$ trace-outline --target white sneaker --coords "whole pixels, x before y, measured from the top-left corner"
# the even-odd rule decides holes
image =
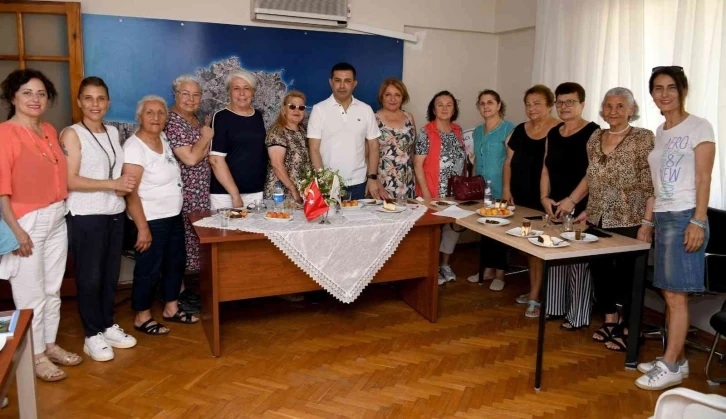
[[[639,363],[637,367],[638,371],[643,372],[641,373],[646,373],[652,369],[658,361],[662,361],[663,357],[657,357],[654,361],[643,363]],[[683,378],[689,378],[689,365],[688,360],[682,359],[678,361],[678,362]]]
[[[455,281],[456,279],[456,275],[451,268],[450,265],[445,264],[441,264],[439,269],[440,275],[444,277],[447,281]]]
[[[137,343],[136,339],[132,336],[127,334],[116,324],[111,327],[107,328],[103,334],[104,338],[109,345],[115,348],[122,348],[122,349],[134,347]]]
[[[446,283],[447,282],[446,278],[441,275],[441,273],[439,273],[438,278],[438,285],[442,285]]]
[[[665,364],[661,361],[656,361],[656,363],[652,369],[635,381],[635,385],[640,388],[648,390],[661,390],[670,387],[680,385],[684,379],[680,369],[676,373],[671,372]]]
[[[104,338],[103,334],[99,332],[97,335],[85,338],[85,343],[83,349],[84,353],[90,356],[93,360],[102,362],[111,360],[115,357],[112,349]]]

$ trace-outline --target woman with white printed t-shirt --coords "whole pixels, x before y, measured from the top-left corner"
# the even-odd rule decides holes
[[[665,353],[654,361],[639,364],[638,369],[645,374],[636,380],[636,386],[649,390],[659,390],[680,384],[689,372],[689,366],[684,357],[684,343],[689,326],[688,293],[704,291],[705,248],[709,235],[707,215],[711,176],[715,155],[715,136],[711,124],[705,119],[689,114],[685,111],[685,101],[688,91],[688,81],[681,66],[654,67],[649,83],[649,90],[654,101],[666,120],[656,131],[655,146],[648,158],[655,193],[654,220],[647,213],[642,224],[655,227],[655,269],[653,285],[662,289],[667,307],[667,320],[668,340]]]
[[[138,231],[135,246],[135,263],[132,296],[132,307],[136,312],[134,327],[138,331],[152,335],[169,334],[169,329],[153,319],[150,311],[158,278],[162,275],[162,292],[165,303],[162,316],[165,321],[186,324],[197,323],[198,319],[179,309],[178,300],[186,262],[184,227],[181,212],[183,199],[181,173],[176,159],[162,131],[167,121],[168,111],[165,101],[157,96],[146,96],[139,101],[136,114],[141,126],[136,134],[124,143],[124,162],[123,173],[133,174],[138,181],[136,188],[127,196],[127,211]]]

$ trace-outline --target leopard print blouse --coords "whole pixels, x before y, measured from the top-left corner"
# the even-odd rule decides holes
[[[654,195],[652,180],[647,158],[654,145],[654,134],[649,130],[632,126],[631,131],[611,153],[606,156],[602,151],[601,141],[604,130],[600,129],[594,132],[587,143],[589,162],[587,177],[589,188],[589,199],[586,211],[588,220],[596,225],[602,222],[602,227],[607,228],[639,226],[644,215],[648,198]]]

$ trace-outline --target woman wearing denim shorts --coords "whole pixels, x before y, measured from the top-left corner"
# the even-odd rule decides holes
[[[638,369],[645,374],[636,380],[636,386],[649,390],[659,390],[680,384],[689,372],[688,362],[684,358],[684,344],[689,324],[687,293],[704,291],[704,269],[705,249],[709,234],[707,214],[711,176],[715,154],[715,134],[708,120],[686,113],[684,106],[688,91],[688,81],[681,66],[655,67],[649,81],[649,90],[655,103],[665,118],[665,122],[657,129],[654,148],[648,159],[655,191],[654,222],[647,215],[644,224],[655,224],[655,270],[654,285],[662,290],[667,306],[668,343],[664,354],[656,360],[638,365]]]

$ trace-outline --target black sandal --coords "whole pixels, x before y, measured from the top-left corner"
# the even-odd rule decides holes
[[[613,330],[620,324],[616,323],[612,323],[606,322],[597,330],[596,329],[595,334],[603,338],[601,339],[597,339],[593,335],[592,340],[598,343],[605,343],[612,340],[613,336]]]
[[[623,332],[624,328],[620,325],[616,330],[614,330],[611,338],[609,342],[614,344],[618,347],[615,349],[611,348],[605,345],[606,349],[616,352],[627,352],[627,345],[629,334]],[[639,336],[638,342],[638,346],[642,346],[645,340],[643,336]],[[619,338],[622,342],[615,340]]]
[[[574,327],[570,321],[567,320],[560,325],[560,329],[567,332],[573,332],[581,329],[585,327],[586,327],[586,325],[582,325],[578,327]],[[567,324],[571,327],[566,327],[565,324]]]
[[[134,329],[140,332],[150,335],[157,335],[155,336],[165,335],[169,333],[169,329],[162,324],[157,322],[154,324],[150,325],[150,323],[156,321],[152,318],[151,318],[139,326],[134,325]],[[161,331],[161,328],[166,328],[166,331]]]
[[[200,321],[199,319],[193,320],[193,316],[179,309],[174,315],[170,317],[162,316],[165,321],[176,323],[185,324],[194,324]]]

